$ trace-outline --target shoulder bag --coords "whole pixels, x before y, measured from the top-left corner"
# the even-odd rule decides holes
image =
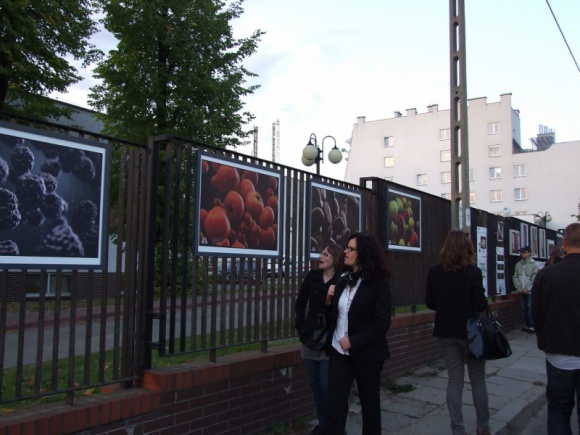
[[[317,325],[314,330],[310,338],[306,344],[306,346],[312,350],[317,351],[324,350],[328,334],[328,323],[326,317],[326,311],[317,315]]]
[[[477,359],[494,360],[509,357],[512,353],[509,343],[502,329],[501,325],[488,307],[486,316],[479,313],[467,320],[466,324],[467,336],[470,354]]]

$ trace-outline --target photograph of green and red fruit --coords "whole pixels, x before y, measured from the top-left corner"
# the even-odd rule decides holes
[[[262,254],[266,251],[276,253],[279,249],[278,225],[279,209],[279,199],[280,173],[266,170],[260,167],[232,162],[209,155],[201,154],[200,173],[198,177],[199,213],[199,247],[202,252],[206,248],[221,248],[208,251],[221,254],[226,253],[236,253],[240,250],[256,251],[248,253]]]
[[[355,192],[339,188],[327,184],[310,181],[310,258],[317,259],[325,245],[329,243],[335,243],[341,246],[345,246],[350,235],[361,230],[361,195]]]
[[[421,251],[421,233],[420,229],[421,223],[421,198],[401,191],[389,189],[387,196],[387,201],[388,205],[387,210],[387,230],[389,249],[393,249]]]

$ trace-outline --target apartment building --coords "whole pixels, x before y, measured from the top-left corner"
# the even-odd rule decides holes
[[[559,229],[576,220],[570,215],[578,213],[580,197],[580,172],[577,168],[580,160],[580,140],[562,143],[555,143],[555,132],[542,125],[536,138],[521,140],[519,110],[511,108],[511,94],[502,94],[498,102],[488,103],[485,97],[468,100],[469,173],[470,205],[478,209],[507,216],[517,216],[523,220],[534,221],[535,215],[550,215],[547,228]],[[405,114],[396,111],[393,118],[369,121],[364,117],[359,117],[353,128],[345,177],[345,181],[357,184],[360,177],[376,176],[435,195],[450,198],[451,187],[450,110],[438,110],[438,104],[428,106],[426,113],[418,113],[415,108],[407,109]]]

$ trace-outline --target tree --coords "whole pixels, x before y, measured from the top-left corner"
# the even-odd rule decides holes
[[[89,39],[97,30],[96,24],[91,15],[99,10],[93,0],[0,0],[0,110],[8,110],[39,118],[67,116],[71,109],[58,108],[47,96],[52,92],[66,92],[67,87],[83,79],[65,57],[70,56],[86,66],[100,59],[102,53],[89,43]]]
[[[134,0],[102,2],[105,13],[104,25],[119,41],[117,48],[96,66],[95,76],[103,82],[92,88],[88,102],[102,114],[106,133],[143,144],[150,135],[170,134],[192,139],[217,146],[239,145],[248,134],[243,128],[255,117],[243,109],[242,97],[254,93],[258,86],[245,86],[246,78],[256,76],[244,68],[242,61],[256,51],[258,40],[263,33],[257,29],[250,37],[237,40],[233,38],[230,21],[242,15],[242,0],[235,0],[226,6],[226,2],[219,0]]]

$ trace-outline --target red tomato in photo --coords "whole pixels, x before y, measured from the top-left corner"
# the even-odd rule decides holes
[[[207,210],[202,208],[200,211],[200,228],[204,228],[205,226],[205,219],[207,215]]]
[[[247,180],[251,181],[254,186],[257,185],[258,181],[258,173],[251,171],[245,170],[242,176],[242,180],[248,179]]]
[[[274,177],[270,176],[268,180],[268,186],[274,191],[276,191],[278,186],[278,181],[276,177]]]
[[[261,213],[258,221],[260,225],[263,229],[266,229],[270,227],[274,222],[275,216],[274,212],[272,208],[268,206],[267,206],[265,207],[264,207]]]
[[[246,198],[247,194],[252,191],[255,191],[255,186],[252,181],[248,179],[243,179],[245,180],[242,180],[239,186],[238,190],[242,198]]]
[[[229,239],[226,238],[216,243],[216,246],[223,247],[230,247],[230,243]]]
[[[255,191],[251,191],[253,192],[249,192],[245,198],[245,205],[246,209],[250,214],[254,220],[258,220],[262,211],[264,208],[264,203],[261,196],[259,192]]]
[[[225,211],[221,206],[217,206],[208,212],[204,222],[205,234],[214,243],[226,238],[229,234],[231,227]]]
[[[208,162],[204,160],[203,162],[202,160],[202,172],[203,174],[207,174],[209,171],[209,166]]]
[[[234,242],[231,246],[233,248],[246,248],[245,245],[244,245],[238,241]]]
[[[213,187],[217,189],[223,194],[225,194],[236,187],[240,182],[240,177],[237,169],[231,166],[225,165],[221,165],[218,169],[216,173],[211,179],[211,183]]]
[[[228,192],[226,196],[222,205],[230,221],[236,221],[242,218],[244,214],[245,210],[244,200],[241,195],[237,192],[232,190],[233,191]]]
[[[268,206],[272,208],[276,219],[278,212],[278,199],[276,196],[272,196],[267,199],[266,206]]]
[[[274,249],[276,240],[274,231],[272,227],[269,228],[262,231],[261,232],[259,238],[260,245],[261,249]]]
[[[252,238],[257,238],[260,236],[261,230],[260,226],[258,225],[254,225],[251,229],[251,234]]]

